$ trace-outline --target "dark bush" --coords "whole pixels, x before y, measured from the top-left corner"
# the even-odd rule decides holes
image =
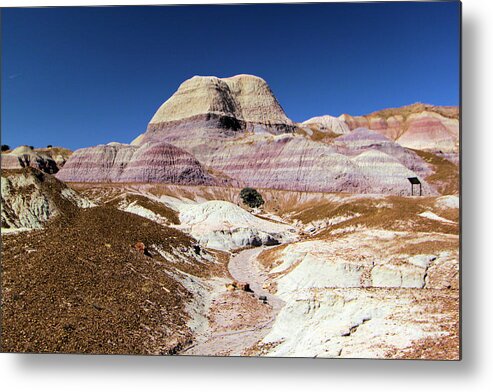
[[[10,146],[3,144],[1,146],[1,151],[3,152],[9,150],[10,150]]]
[[[261,195],[257,190],[252,188],[246,187],[241,190],[240,195],[240,196],[243,201],[243,203],[247,205],[252,208],[257,208],[264,204],[264,201]]]

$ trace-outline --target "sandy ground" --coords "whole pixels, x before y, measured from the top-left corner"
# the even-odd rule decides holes
[[[270,330],[278,313],[285,303],[262,288],[266,281],[267,276],[262,270],[256,257],[266,248],[254,248],[241,251],[232,257],[229,263],[228,268],[231,275],[235,280],[249,283],[253,293],[238,290],[230,292],[225,289],[213,298],[209,311],[208,318],[209,323],[208,328],[196,336],[196,343],[188,348],[180,352],[181,355],[198,355],[209,356],[226,355],[230,356],[253,355],[257,352],[255,348],[258,342],[264,338]],[[259,300],[259,296],[267,296],[267,304]]]

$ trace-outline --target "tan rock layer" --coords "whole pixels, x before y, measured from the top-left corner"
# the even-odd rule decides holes
[[[201,114],[211,113],[231,117],[248,122],[291,124],[280,105],[267,84],[263,79],[252,75],[239,75],[223,79],[211,76],[195,76],[181,84],[177,91],[161,106],[151,120],[151,124],[163,122],[175,121],[191,117]]]

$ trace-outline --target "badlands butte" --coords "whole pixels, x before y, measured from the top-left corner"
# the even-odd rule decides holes
[[[459,359],[459,108],[418,104],[378,111],[364,116],[318,116],[297,124],[289,119],[266,82],[257,76],[242,75],[226,78],[196,76],[184,82],[154,114],[145,131],[128,144],[117,141],[72,152],[62,148],[39,149],[23,146],[2,153],[1,201],[2,205],[2,351],[36,352],[205,355],[364,358]],[[243,202],[239,192],[246,187],[257,188],[265,203],[253,209]],[[411,195],[411,177],[421,182],[421,197],[416,184]]]

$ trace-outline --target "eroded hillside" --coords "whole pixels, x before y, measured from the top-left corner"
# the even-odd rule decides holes
[[[2,350],[14,352],[66,352],[125,354],[173,354],[193,339],[193,329],[188,323],[200,315],[202,303],[184,282],[191,282],[198,292],[207,292],[207,281],[224,277],[227,255],[200,247],[194,239],[180,231],[107,205],[93,206],[84,209],[67,200],[60,212],[49,217],[36,229],[6,235],[2,227]],[[60,189],[58,180],[50,179],[43,187],[45,194],[56,195],[61,199],[64,188]],[[27,179],[40,174],[28,170],[9,175],[9,181],[15,184],[12,176]],[[30,189],[35,195],[38,190]]]
[[[459,108],[418,104],[380,111],[364,116],[318,116],[299,124],[288,118],[265,80],[251,75],[238,75],[230,78],[192,77],[156,110],[145,132],[128,144],[115,142],[77,150],[72,154],[60,148],[34,149],[25,145],[2,154],[2,349],[11,352],[68,352],[121,354],[244,355],[311,357],[459,359]],[[256,187],[264,204],[247,206],[240,196],[243,187]]]

